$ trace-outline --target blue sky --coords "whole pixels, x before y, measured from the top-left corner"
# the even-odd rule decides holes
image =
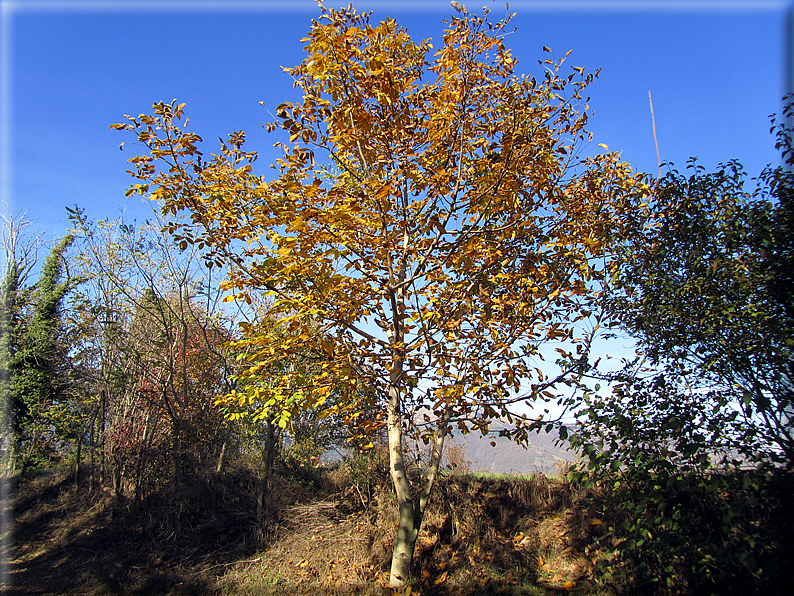
[[[240,129],[248,132],[249,148],[262,151],[261,167],[273,162],[275,136],[265,134],[259,125],[271,119],[266,109],[296,96],[290,80],[279,67],[296,65],[302,58],[301,38],[318,12],[313,0],[204,2],[200,1],[70,0],[2,1],[2,101],[0,108],[0,197],[28,215],[50,238],[68,229],[65,206],[81,205],[91,218],[145,219],[151,210],[139,197],[124,198],[124,192],[132,180],[125,172],[132,150],[119,151],[119,143],[133,141],[129,134],[109,130],[108,125],[149,110],[155,100],[184,102],[193,127],[205,140],[204,152],[216,150],[218,137]],[[784,25],[790,1],[657,0],[526,1],[511,2],[518,30],[506,39],[523,72],[538,73],[544,44],[559,57],[572,50],[569,63],[602,73],[590,90],[594,144],[605,143],[640,171],[658,171],[647,91],[652,93],[661,158],[682,167],[694,155],[708,168],[737,157],[753,175],[778,160],[769,131],[769,113],[780,111],[787,82]],[[416,38],[438,38],[452,10],[447,1],[357,2],[352,3],[360,10],[374,10],[373,20],[392,16]],[[505,2],[491,3],[494,19],[505,14]],[[468,8],[477,10],[489,0],[467,3]]]
[[[204,153],[217,149],[219,137],[245,129],[249,148],[261,151],[260,172],[277,157],[271,145],[280,138],[261,129],[278,103],[297,97],[290,79],[280,69],[298,64],[303,56],[300,41],[319,12],[313,0],[0,0],[0,198],[16,210],[24,210],[48,239],[64,234],[69,227],[65,207],[79,205],[91,219],[119,217],[140,221],[151,216],[151,206],[138,197],[124,198],[131,181],[126,160],[135,154],[131,135],[108,129],[127,115],[149,112],[154,101],[185,101],[192,128],[205,139]],[[682,168],[693,155],[708,169],[735,157],[754,175],[768,163],[779,163],[769,128],[769,114],[781,111],[781,99],[794,77],[786,51],[785,23],[793,2],[787,0],[520,0],[509,3],[517,30],[505,41],[519,61],[518,72],[539,74],[544,44],[559,58],[572,49],[568,64],[602,72],[591,88],[593,147],[602,142],[618,152],[637,170],[657,173],[648,96],[652,92],[660,157]],[[375,22],[391,15],[417,39],[441,37],[442,20],[453,15],[448,0],[356,1],[352,4],[360,10],[373,10]],[[488,3],[495,19],[506,14],[505,3],[480,0],[466,4],[473,11]]]

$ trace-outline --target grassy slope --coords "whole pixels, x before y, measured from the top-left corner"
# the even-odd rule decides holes
[[[269,525],[262,544],[254,540],[255,473],[241,464],[220,476],[197,479],[177,492],[154,494],[138,505],[115,500],[109,492],[75,487],[72,477],[54,470],[19,484],[14,494],[15,519],[8,594],[215,594],[219,595],[268,594],[384,594],[395,527],[396,513],[385,463],[372,458],[320,472],[278,474],[270,499]],[[631,585],[631,577],[615,568],[605,571],[602,565],[615,539],[608,529],[621,521],[600,508],[598,497],[566,482],[541,475],[521,477],[456,474],[440,480],[417,544],[414,589],[425,596],[461,594],[579,594],[656,593],[656,588]],[[704,590],[700,588],[683,593],[724,593],[723,586]]]
[[[130,502],[117,502],[109,492],[76,489],[72,478],[52,470],[18,485],[14,499],[15,516],[9,594],[316,594],[381,594],[386,577],[396,517],[389,486],[382,469],[336,470],[312,479],[319,489],[307,490],[307,483],[279,478],[271,498],[273,517],[264,550],[253,542],[253,474],[241,467],[213,480],[205,479],[175,495],[152,495],[136,509]],[[442,480],[419,539],[416,574],[424,594],[486,593],[541,594],[568,581],[580,582],[587,576],[589,564],[580,553],[585,512],[575,506],[576,496],[563,484],[543,477],[502,479],[457,475]]]

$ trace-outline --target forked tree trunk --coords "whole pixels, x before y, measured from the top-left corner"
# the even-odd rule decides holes
[[[432,444],[431,459],[422,476],[417,503],[413,499],[410,482],[405,465],[402,436],[402,400],[401,391],[405,388],[404,367],[405,354],[399,346],[405,345],[405,297],[403,287],[399,286],[391,297],[394,316],[392,328],[386,327],[390,342],[394,346],[389,374],[389,397],[387,411],[387,426],[389,446],[390,472],[394,486],[399,512],[399,518],[391,565],[390,585],[398,589],[411,581],[411,568],[416,543],[426,506],[429,500],[440,462],[447,426],[451,416],[451,409],[447,407],[438,421]],[[405,262],[400,262],[397,278],[401,284],[406,278]],[[409,244],[408,234],[404,232],[403,243],[406,252]],[[383,320],[388,319],[382,311]]]
[[[395,489],[399,512],[399,519],[397,533],[393,550],[390,575],[390,584],[394,587],[400,587],[410,580],[410,572],[418,531],[415,518],[414,505],[406,470],[403,451],[401,421],[399,416],[395,416],[390,407],[388,419],[388,431],[390,466],[390,472]]]
[[[399,522],[393,552],[390,575],[390,585],[398,589],[411,581],[411,569],[416,542],[423,518],[439,468],[447,426],[451,413],[449,409],[445,410],[444,414],[438,423],[432,443],[431,459],[423,475],[417,502],[412,498],[410,482],[406,471],[403,451],[401,419],[399,412],[399,388],[393,383],[391,384],[387,426],[389,443],[390,471],[395,489],[399,511]],[[391,370],[393,377],[396,369],[402,369],[399,365]]]

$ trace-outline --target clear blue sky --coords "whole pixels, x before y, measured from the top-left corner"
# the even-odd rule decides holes
[[[91,218],[117,217],[124,210],[126,219],[143,219],[151,212],[138,196],[125,200],[124,191],[132,181],[125,172],[132,150],[118,151],[121,141],[133,142],[129,134],[108,130],[109,125],[148,110],[157,100],[184,102],[193,127],[206,140],[205,152],[215,151],[218,137],[240,129],[248,132],[249,148],[261,150],[261,167],[273,162],[272,137],[258,126],[272,118],[259,102],[272,110],[281,101],[296,97],[290,80],[279,67],[296,65],[302,58],[301,40],[318,12],[313,0],[247,1],[22,0],[2,2],[2,108],[0,112],[0,196],[16,209],[27,209],[38,229],[46,229],[50,238],[68,229],[64,206],[83,206]],[[511,2],[518,30],[506,40],[519,62],[519,71],[537,73],[544,44],[560,56],[571,50],[570,64],[603,71],[590,89],[594,143],[605,143],[640,171],[658,171],[647,92],[652,91],[661,158],[682,167],[691,155],[708,168],[735,157],[756,175],[767,162],[777,163],[767,115],[779,111],[786,84],[785,21],[790,1],[629,0],[529,1]],[[452,10],[447,1],[357,2],[352,3],[360,10],[374,9],[373,20],[395,17],[416,38],[438,38]],[[505,14],[505,2],[490,3],[495,19]],[[476,11],[490,0],[477,0],[466,5]]]

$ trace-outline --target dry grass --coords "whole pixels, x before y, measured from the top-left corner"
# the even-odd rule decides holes
[[[492,478],[458,474],[440,480],[418,539],[414,565],[415,595],[502,594],[593,593],[592,561],[586,554],[591,535],[599,530],[590,511],[582,507],[584,496],[565,482],[541,476]],[[286,508],[278,539],[256,561],[245,561],[217,581],[224,594],[378,594],[394,592],[385,588],[397,521],[396,508],[387,477],[369,477],[360,485],[342,469],[332,472],[332,498]],[[609,594],[602,586],[597,593]]]
[[[583,555],[591,527],[581,521],[587,516],[581,508],[582,496],[573,491],[568,484],[539,475],[513,478],[505,477],[490,478],[462,475],[449,477],[439,487],[439,495],[429,513],[426,530],[430,539],[437,540],[435,548],[422,565],[422,570],[430,571],[429,593],[472,593],[493,592],[512,594],[535,594],[557,589],[573,590],[586,584],[589,579],[591,564]],[[448,518],[452,520],[452,529],[448,546],[443,543],[441,530]],[[446,590],[440,590],[434,579],[439,571],[448,571]],[[443,559],[449,559],[451,563],[443,570],[434,565],[439,547]],[[442,522],[432,522],[434,516]]]
[[[285,523],[278,531],[278,538],[254,560],[237,565],[217,580],[222,594],[236,595],[283,594],[379,594],[375,584],[376,570],[370,563],[367,541],[356,522],[357,517],[343,518],[339,513],[338,504],[330,501],[318,501],[286,508],[282,513]]]
[[[129,503],[117,503],[107,492],[76,490],[65,476],[53,473],[19,487],[16,496],[16,543],[13,562],[14,594],[207,594],[232,595],[289,594],[370,595],[394,593],[386,585],[397,520],[395,503],[385,467],[376,461],[324,470],[311,491],[284,476],[278,478],[271,496],[272,520],[264,547],[254,543],[253,473],[242,469],[204,480],[178,494],[154,494],[137,510]],[[584,495],[563,481],[542,476],[493,478],[457,474],[440,479],[418,539],[414,567],[414,595],[490,594],[610,593],[594,584],[588,549],[590,537],[601,528],[591,523],[594,513],[585,507]]]

